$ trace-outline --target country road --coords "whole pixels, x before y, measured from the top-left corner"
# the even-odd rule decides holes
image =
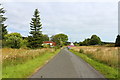
[[[87,63],[79,57],[72,53],[66,49],[62,49],[54,58],[43,67],[39,70],[33,75],[32,74],[31,78],[41,78],[42,75],[42,78],[104,78],[104,76],[97,71]]]

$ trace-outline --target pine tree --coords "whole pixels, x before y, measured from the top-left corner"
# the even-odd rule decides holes
[[[120,35],[118,35],[116,39],[115,45],[116,47],[120,47]]]
[[[4,25],[4,20],[5,22],[7,18],[2,15],[6,12],[5,11],[3,8],[0,8],[0,40],[3,39],[5,38],[3,37],[7,34],[7,30],[6,27],[8,27]],[[0,5],[1,7],[1,3]]]
[[[41,28],[42,25],[40,21],[40,17],[38,9],[35,9],[35,10],[32,20],[30,24],[30,27],[31,31],[30,32],[31,36],[28,37],[28,41],[29,43],[28,47],[32,48],[36,48],[41,47],[42,41],[43,43],[42,36],[42,30],[41,32],[42,26]]]

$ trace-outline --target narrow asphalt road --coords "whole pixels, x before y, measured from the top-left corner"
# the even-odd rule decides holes
[[[30,77],[33,78],[41,78],[41,76],[44,78],[104,78],[104,76],[97,71],[91,66],[79,57],[72,53],[66,49],[62,49],[51,61],[42,68],[35,73],[35,74]]]

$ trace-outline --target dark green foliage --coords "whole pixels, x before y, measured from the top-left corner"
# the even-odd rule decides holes
[[[4,39],[4,36],[8,33],[6,28],[7,26],[6,27],[3,23],[2,26],[2,39]]]
[[[76,46],[79,46],[79,43],[77,42],[72,43]]]
[[[7,29],[5,28],[8,27],[4,25],[4,20],[5,22],[7,18],[5,17],[4,17],[3,13],[4,15],[5,11],[3,8],[0,8],[0,40],[4,39],[4,37],[7,33]],[[1,7],[1,3],[0,5]]]
[[[120,35],[118,35],[116,39],[115,45],[116,47],[120,47]]]
[[[81,45],[79,46],[85,46],[83,45],[88,46],[90,45],[90,39],[88,39],[90,38],[86,39],[82,42],[78,43]]]
[[[101,42],[100,38],[96,35],[92,35],[90,42],[90,45],[97,45],[101,44]]]
[[[42,25],[40,21],[40,18],[38,9],[35,9],[34,16],[33,14],[34,19],[33,17],[32,20],[30,24],[30,30],[31,28],[30,34],[34,37],[39,36],[37,35],[41,35],[42,31],[39,31],[43,28],[41,27]]]
[[[30,27],[31,31],[30,32],[31,36],[28,37],[28,47],[33,48],[37,48],[41,47],[43,41],[42,36],[42,30],[41,32],[42,26],[41,28],[42,25],[40,21],[40,18],[38,9],[35,9],[35,10],[32,20],[30,24]]]
[[[21,48],[28,49],[27,47],[28,43],[28,39],[22,39],[22,41]]]
[[[83,42],[83,45],[87,45],[86,46],[90,45],[90,40],[92,39],[87,38],[89,39],[85,39]]]
[[[49,41],[49,39],[48,35],[44,35],[44,33],[42,37],[43,37],[43,41]]]
[[[4,39],[2,40],[1,41],[2,44],[0,45],[2,48],[7,47],[6,40]]]
[[[59,47],[61,46],[56,46],[54,47],[55,51],[56,51],[61,48]]]
[[[51,38],[51,39],[54,43],[55,41],[57,46],[61,46],[65,45],[65,44],[68,40],[68,36],[64,34],[56,34],[58,35],[53,35]]]
[[[22,35],[21,37],[20,33],[13,33],[5,35],[5,43],[7,47],[14,48],[20,48],[22,45]]]
[[[41,37],[36,37],[28,36],[28,43],[27,47],[35,49],[33,48],[39,48],[43,45],[40,44],[42,44]]]
[[[65,42],[65,44],[63,45],[67,46],[71,44],[71,42]]]
[[[101,43],[101,42],[100,38],[96,35],[92,35],[91,38],[86,39],[82,42],[78,43],[81,45],[79,46],[83,46],[96,45],[100,45]]]

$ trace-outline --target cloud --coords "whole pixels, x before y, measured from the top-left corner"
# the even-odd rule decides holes
[[[96,2],[96,0],[3,0],[0,2]],[[97,0],[97,2],[118,2],[118,0]]]
[[[75,2],[71,3],[59,2],[60,3],[54,2],[43,2],[39,3],[33,2],[18,2],[20,3],[14,2],[8,2],[3,5],[7,11],[5,15],[9,18],[8,19],[5,23],[9,25],[7,29],[13,32],[16,31],[26,36],[29,34],[29,24],[31,20],[33,13],[36,8],[38,8],[40,12],[40,15],[43,29],[42,27],[42,29],[43,33],[47,34],[50,36],[60,32],[68,34],[71,41],[81,41],[88,37],[89,37],[93,34],[96,34],[101,37],[102,40],[107,41],[114,41],[115,37],[118,32],[117,31],[118,27],[117,26],[118,22],[117,19],[118,15],[117,8],[117,3],[106,2],[102,3],[94,2],[81,2],[77,3]]]

